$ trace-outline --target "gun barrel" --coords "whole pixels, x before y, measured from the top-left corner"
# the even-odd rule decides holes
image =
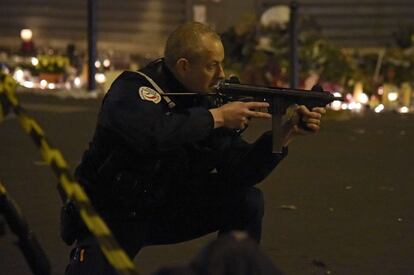
[[[261,96],[268,97],[280,96],[290,98],[288,97],[293,97],[307,99],[312,99],[324,101],[325,105],[337,100],[343,101],[343,98],[335,96],[329,91],[315,91],[299,89],[295,89],[274,87],[268,87],[239,84],[224,82],[224,81],[217,84],[217,90],[221,93],[227,95],[239,95],[257,97]]]

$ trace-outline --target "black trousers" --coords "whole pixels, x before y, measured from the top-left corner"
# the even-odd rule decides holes
[[[184,194],[179,194],[162,207],[153,211],[148,215],[140,215],[132,219],[107,219],[108,224],[118,242],[131,258],[135,257],[143,246],[177,243],[193,239],[215,231],[222,234],[235,230],[242,230],[247,232],[251,238],[259,242],[261,237],[261,226],[264,213],[264,202],[262,192],[254,187],[241,187],[224,190],[215,186],[193,190],[189,190]],[[66,275],[78,274],[82,275],[105,274],[117,274],[106,260],[94,238],[89,234],[85,234],[72,251],[70,257],[70,262],[66,269]]]

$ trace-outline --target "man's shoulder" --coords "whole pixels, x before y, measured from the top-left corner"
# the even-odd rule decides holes
[[[162,93],[165,93],[163,82],[159,80],[158,76],[162,73],[163,61],[159,59],[142,68],[140,71],[125,71],[120,74],[112,84],[104,100],[107,104],[112,106],[114,104],[117,106],[121,104],[122,106],[127,105],[142,105],[151,109],[158,109],[167,103],[169,107],[168,98],[164,97],[164,101]]]
[[[110,109],[117,108],[126,108],[128,105],[136,111],[139,105],[139,110],[145,110],[149,108],[154,108],[158,109],[162,102],[162,97],[145,77],[136,72],[130,71],[125,71],[120,74],[118,78],[114,81],[104,99],[104,103],[103,105]],[[146,106],[148,108],[141,109]]]
[[[140,74],[136,71],[124,71],[116,78],[112,85],[113,86],[118,86],[131,85],[138,86],[136,87],[147,85],[148,87],[148,82],[145,78],[145,77]]]
[[[110,89],[108,91],[109,97],[118,97],[121,93],[123,97],[130,93],[135,93],[142,88],[147,89],[154,90],[154,88],[145,76],[136,71],[124,71],[115,79],[111,85]]]

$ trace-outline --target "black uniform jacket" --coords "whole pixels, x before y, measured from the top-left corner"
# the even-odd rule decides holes
[[[123,208],[147,208],[160,205],[165,201],[179,196],[189,188],[195,189],[202,185],[215,184],[224,188],[236,188],[243,185],[253,185],[263,180],[287,153],[287,149],[281,154],[271,154],[271,132],[265,133],[253,144],[246,143],[235,130],[222,127],[214,129],[214,122],[209,109],[214,106],[207,97],[187,96],[170,96],[176,107],[170,108],[167,103],[155,90],[148,80],[136,72],[127,72],[122,73],[113,83],[102,103],[94,136],[76,172],[78,178],[98,209],[113,206]],[[175,78],[165,64],[162,58],[151,63],[140,71],[151,78],[165,92],[188,92]]]

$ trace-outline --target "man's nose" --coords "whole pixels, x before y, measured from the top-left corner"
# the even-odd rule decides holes
[[[217,74],[218,78],[223,79],[225,78],[225,73],[222,65],[221,64],[218,66],[218,70]]]

